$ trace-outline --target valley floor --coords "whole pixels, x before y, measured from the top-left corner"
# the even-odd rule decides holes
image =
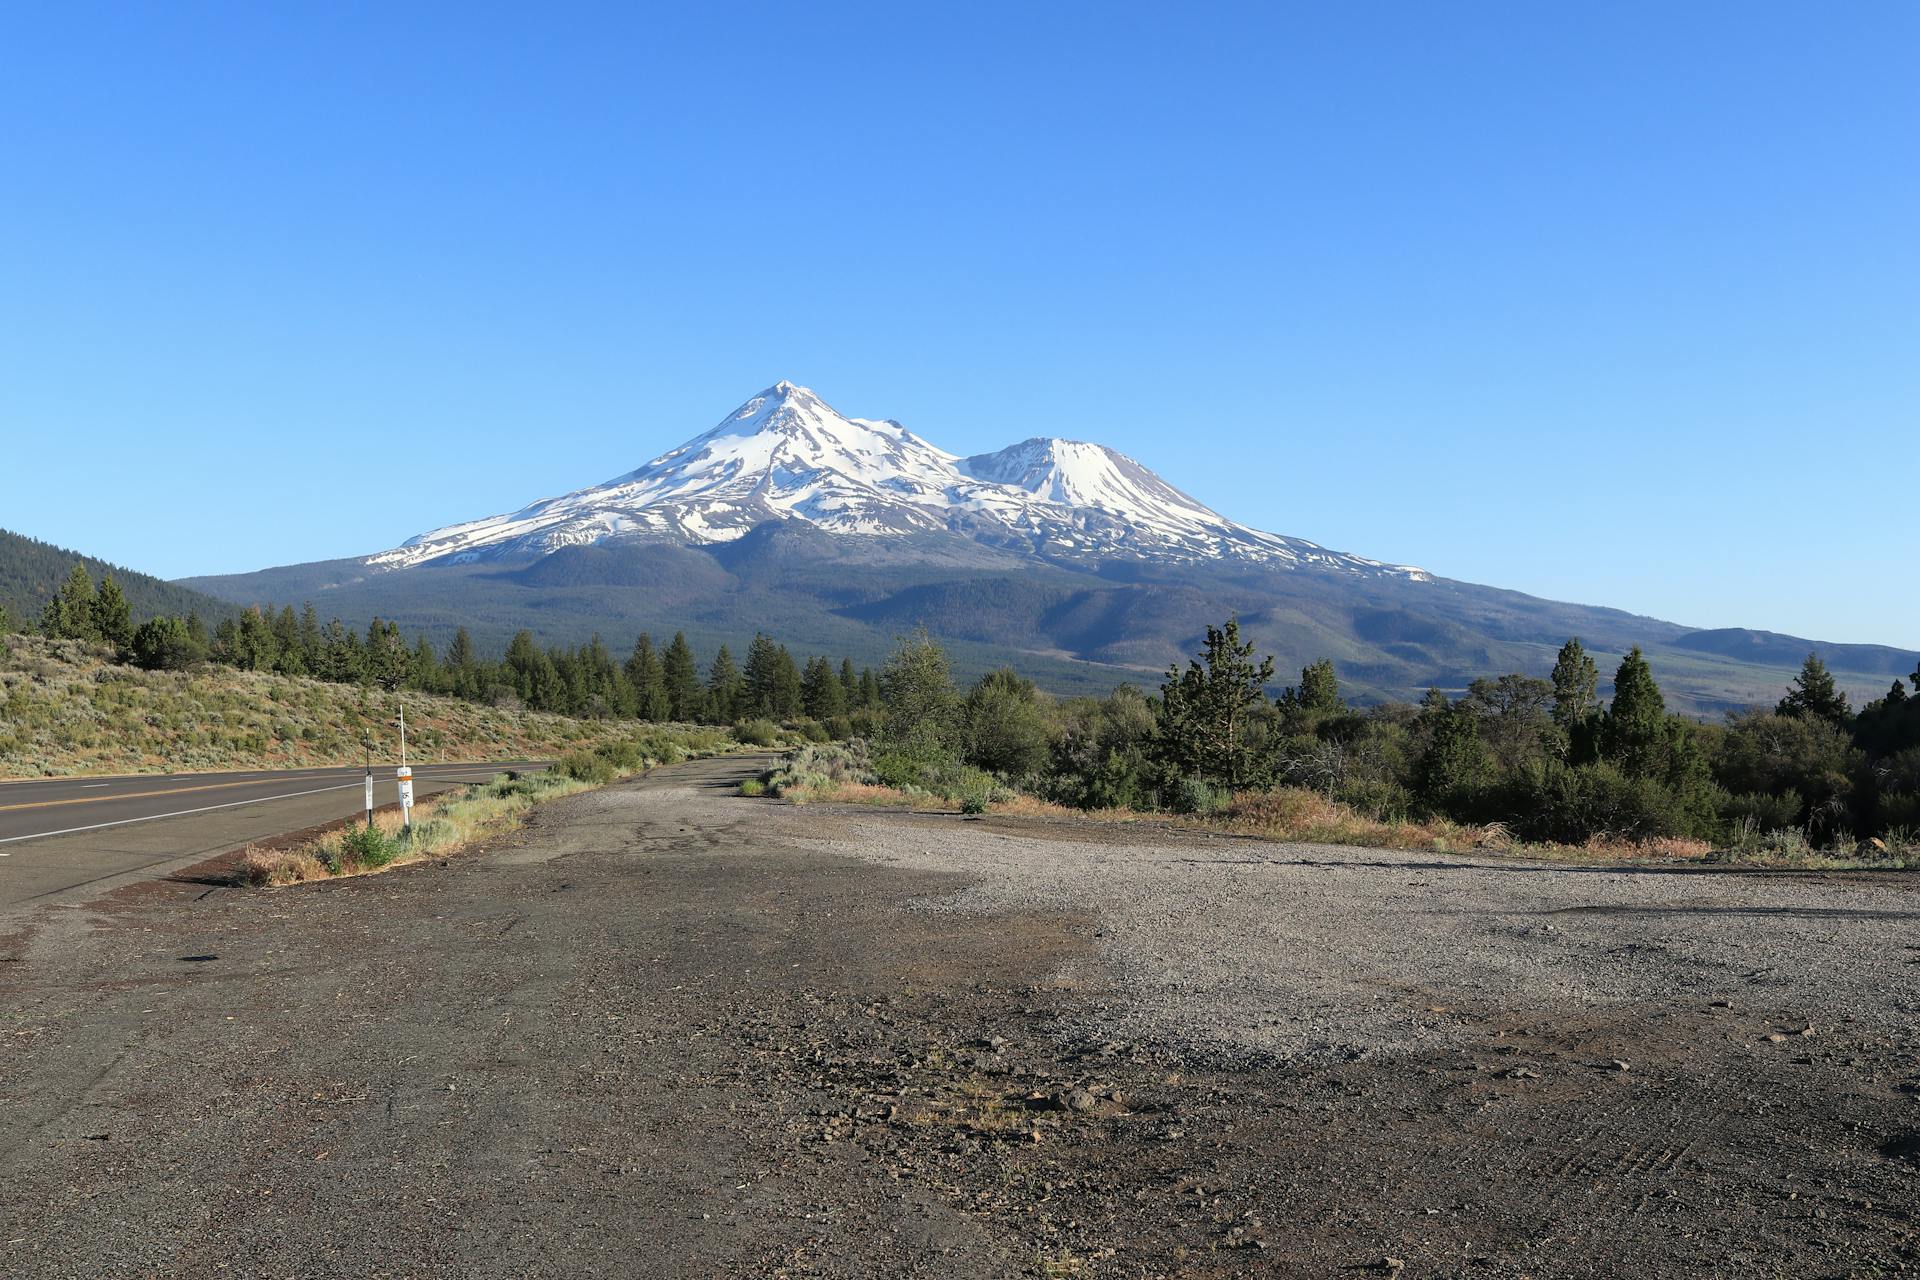
[[[1122,828],[787,806],[730,794],[762,761],[705,760],[545,807],[519,832],[468,855],[373,877],[276,890],[222,889],[190,876],[42,911],[0,948],[0,1271],[10,1276],[1332,1276],[1886,1275],[1920,1265],[1920,898],[1909,878],[1540,865],[1264,843]]]

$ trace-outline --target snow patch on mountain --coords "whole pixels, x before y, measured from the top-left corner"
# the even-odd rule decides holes
[[[1231,522],[1123,455],[1097,444],[1036,437],[995,452],[962,458],[921,439],[895,421],[846,418],[806,388],[783,381],[753,397],[712,429],[626,475],[510,513],[433,530],[368,559],[368,565],[396,568],[442,559],[538,553],[625,538],[664,538],[698,545],[733,541],[768,520],[801,520],[835,533],[880,538],[948,530],[1049,558],[1239,559],[1424,580],[1424,571],[1351,556]]]

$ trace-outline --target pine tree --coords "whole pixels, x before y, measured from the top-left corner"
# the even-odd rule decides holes
[[[409,687],[431,693],[441,692],[444,684],[444,674],[439,660],[428,636],[423,633],[418,638],[413,653],[408,681]]]
[[[1272,680],[1275,665],[1272,656],[1253,661],[1253,641],[1241,642],[1237,619],[1229,619],[1224,628],[1207,627],[1203,655],[1190,661],[1185,673],[1171,666],[1164,681],[1158,712],[1158,737],[1162,755],[1183,774],[1235,788],[1251,776],[1255,760],[1245,734],[1253,709],[1265,701],[1264,687]]]
[[[783,644],[776,648],[774,661],[772,699],[775,717],[783,720],[797,717],[802,711],[802,680],[800,671],[792,656]]]
[[[634,649],[626,664],[627,678],[633,687],[637,714],[640,719],[655,722],[668,720],[670,713],[670,705],[666,689],[663,664],[648,634],[642,632],[636,639]]]
[[[321,626],[314,606],[309,602],[303,605],[298,632],[298,639],[304,670],[317,675],[322,669],[324,662],[324,644]]]
[[[91,605],[92,630],[101,639],[124,651],[130,646],[134,629],[129,602],[115,579],[109,574],[104,574],[100,582],[98,592]]]
[[[757,633],[749,647],[743,674],[743,692],[741,714],[746,717],[777,718],[779,647],[766,633]]]
[[[860,683],[850,658],[843,658],[839,671],[839,678],[843,692],[842,702],[845,709],[850,712],[860,706]]]
[[[1488,752],[1479,734],[1479,718],[1466,703],[1450,704],[1443,699],[1437,707],[1430,703],[1422,715],[1431,718],[1426,745],[1415,768],[1415,790],[1428,810],[1461,820],[1470,820],[1477,800],[1491,772]]]
[[[663,675],[670,716],[676,722],[689,722],[699,720],[703,712],[704,695],[694,655],[682,631],[676,633],[663,658]]]
[[[1560,650],[1551,677],[1553,692],[1552,721],[1570,741],[1598,714],[1597,682],[1598,676],[1596,663],[1586,653],[1579,639],[1575,637],[1566,642]]]
[[[732,724],[739,718],[743,684],[741,676],[726,645],[722,643],[711,665],[708,683],[708,699],[712,718],[720,724]]]
[[[860,675],[858,705],[861,709],[872,710],[880,708],[881,704],[880,685],[877,677],[871,668],[863,668]]]
[[[449,647],[445,663],[445,677],[454,695],[464,699],[476,700],[482,696],[480,665],[470,634],[465,627],[459,627]]]
[[[1599,727],[1599,744],[1602,757],[1619,765],[1629,776],[1650,777],[1663,773],[1669,736],[1664,698],[1638,645],[1623,660],[1614,677],[1614,698]]]
[[[338,683],[358,683],[365,674],[364,653],[357,637],[339,618],[333,618],[323,630],[323,657],[320,672],[323,679]],[[196,619],[190,618],[189,623],[190,629]]]
[[[284,675],[306,675],[310,669],[307,663],[299,622],[292,608],[288,604],[272,619],[276,654],[275,669]]]
[[[0,635],[11,634],[18,630],[10,612],[4,604],[0,604]]]
[[[132,660],[141,667],[150,670],[179,670],[191,667],[204,659],[204,650],[196,644],[184,620],[176,616],[160,615],[148,620],[136,629],[130,645]]]
[[[1776,714],[1822,720],[1843,728],[1852,715],[1847,695],[1838,689],[1833,676],[1816,653],[1809,653],[1798,676],[1777,706]]]
[[[1331,659],[1321,659],[1302,669],[1300,685],[1288,687],[1276,702],[1280,710],[1291,717],[1317,718],[1339,711],[1342,706],[1336,672]]]
[[[47,604],[42,616],[41,629],[50,639],[97,640],[99,636],[93,611],[95,596],[94,584],[84,565],[76,563],[58,592]]]
[[[398,624],[375,617],[369,623],[364,652],[364,672],[375,685],[390,691],[400,688],[412,673],[412,655],[399,631]]]
[[[844,687],[828,658],[821,656],[809,659],[802,677],[801,697],[804,711],[808,717],[822,721],[845,714],[847,708]]]

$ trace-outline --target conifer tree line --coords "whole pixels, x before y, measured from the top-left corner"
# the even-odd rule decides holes
[[[880,700],[877,676],[845,659],[811,656],[802,667],[786,647],[763,633],[755,636],[741,665],[724,644],[709,659],[698,656],[682,632],[660,647],[644,632],[625,655],[614,654],[597,635],[582,647],[539,646],[529,631],[517,632],[499,659],[483,657],[463,627],[442,653],[423,634],[409,642],[396,623],[375,617],[363,633],[334,618],[322,624],[314,607],[251,608],[208,629],[198,615],[159,615],[135,626],[127,600],[109,574],[96,583],[78,564],[44,611],[39,629],[50,637],[111,645],[122,660],[152,670],[178,670],[209,663],[247,670],[447,695],[580,717],[735,724],[751,720],[818,722],[824,733],[846,737],[869,729]],[[0,615],[0,630],[20,625]]]
[[[1565,643],[1547,680],[1516,672],[1476,679],[1457,697],[1432,688],[1419,703],[1347,704],[1331,660],[1313,662],[1277,697],[1268,697],[1275,667],[1231,621],[1207,630],[1200,654],[1167,672],[1156,696],[1126,685],[1104,698],[1050,699],[1013,671],[992,672],[963,694],[952,684],[938,646],[923,634],[904,642],[880,676],[883,715],[869,764],[879,782],[965,796],[975,770],[994,781],[1072,807],[1203,812],[1225,807],[1234,795],[1289,787],[1314,790],[1376,820],[1443,818],[1470,824],[1504,823],[1520,839],[1566,843],[1682,837],[1722,842],[1787,831],[1813,847],[1884,836],[1904,847],[1920,844],[1920,700],[1898,679],[1887,695],[1854,712],[1817,655],[1811,655],[1777,706],[1737,713],[1721,724],[1701,724],[1669,711],[1650,662],[1637,647],[1617,663],[1610,698],[1602,698],[1599,664],[1577,638]]]

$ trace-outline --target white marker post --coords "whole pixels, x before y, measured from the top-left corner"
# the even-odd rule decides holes
[[[397,778],[400,804],[402,809],[404,828],[410,832],[411,824],[411,812],[413,805],[413,786],[411,769],[406,762],[406,744],[404,710],[404,702],[400,706],[399,721],[401,763],[397,771]]]
[[[397,770],[398,793],[405,827],[410,830],[411,824],[411,811],[414,803],[412,773],[408,766],[402,765]]]
[[[375,801],[375,782],[373,770],[369,767],[364,774],[364,806],[366,814],[366,822],[369,829],[373,825]]]

